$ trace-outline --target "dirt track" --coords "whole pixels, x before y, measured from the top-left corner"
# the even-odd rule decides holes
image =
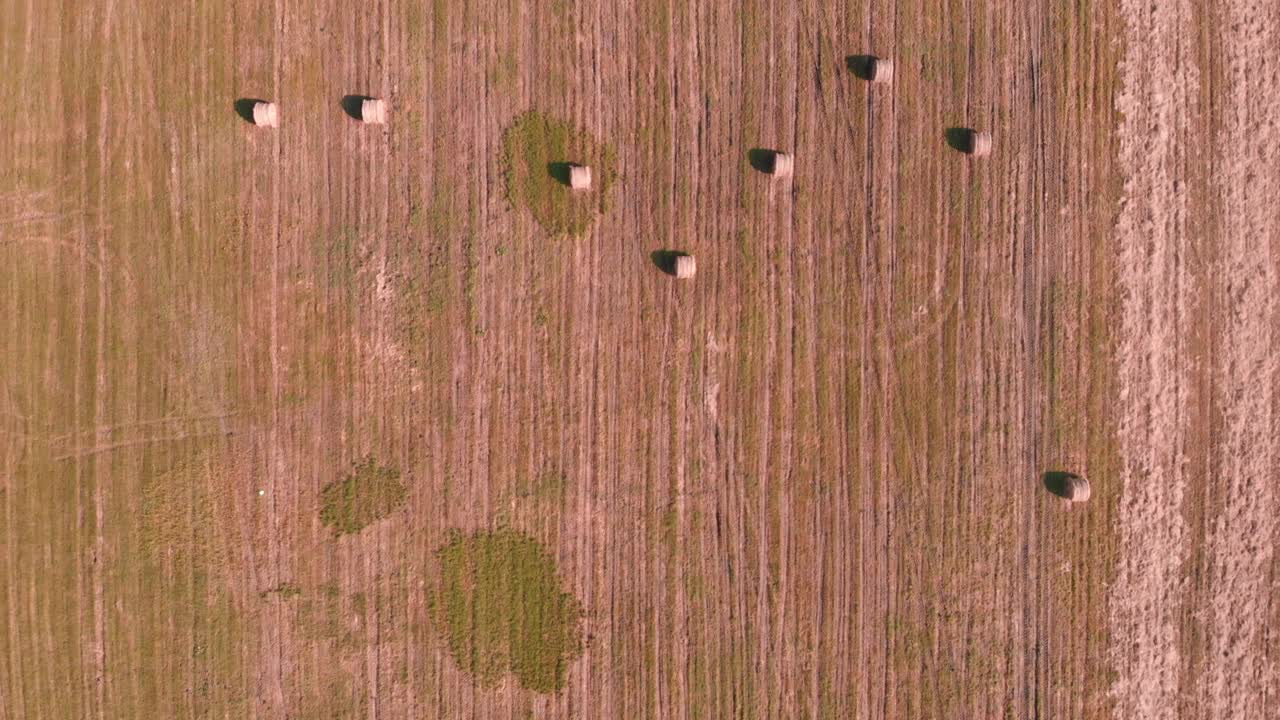
[[[1279,19],[1240,2],[1089,3],[1068,15],[1057,3],[873,2],[863,8],[818,2],[373,2],[90,3],[87,7],[0,0],[0,86],[5,97],[43,98],[41,113],[10,101],[0,118],[0,718],[143,717],[160,707],[176,717],[862,717],[1260,717],[1276,697],[1276,496],[1265,475],[1276,463],[1277,128]],[[559,694],[480,686],[456,665],[432,622],[437,552],[452,532],[506,526],[546,545],[583,610],[584,649]],[[502,131],[530,108],[580,127],[616,151],[620,174],[605,211],[583,238],[552,238],[503,192]],[[319,521],[319,492],[366,456],[401,470],[410,490],[405,509],[357,534],[337,538]],[[1047,469],[1083,470],[1095,484],[1090,504],[1067,509],[1040,486]],[[388,127],[361,126],[341,111],[342,96],[367,93],[391,100]],[[253,129],[232,110],[236,98],[273,98],[284,111],[279,131]],[[992,129],[996,152],[978,161],[947,147],[948,127]],[[751,169],[751,148],[795,149],[795,178],[777,181]],[[895,56],[894,85],[872,87],[849,72],[849,55]],[[698,278],[677,283],[649,260],[661,248],[697,254]]]

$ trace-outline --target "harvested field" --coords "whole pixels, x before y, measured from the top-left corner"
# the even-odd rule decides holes
[[[1280,331],[1280,122],[1280,6],[1237,0],[763,2],[512,0],[41,3],[0,0],[0,210],[0,720],[175,717],[278,718],[1264,718],[1280,696],[1277,488]],[[1092,498],[1070,506],[1046,485],[1065,471],[1088,477]],[[992,154],[974,158],[953,147],[962,128],[992,132]],[[352,99],[385,98],[388,124],[354,122]],[[870,55],[894,60],[892,82],[872,84],[856,72]],[[789,178],[758,172],[766,148],[795,154]],[[279,105],[279,128],[252,125],[255,99]],[[697,257],[696,278],[672,279],[675,251]],[[590,189],[568,188],[571,164],[591,166]]]

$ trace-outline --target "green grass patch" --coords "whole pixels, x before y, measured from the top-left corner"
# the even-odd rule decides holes
[[[542,693],[553,693],[564,687],[568,663],[582,652],[579,619],[582,611],[575,597],[560,588],[554,560],[536,540],[510,529],[456,537],[437,552],[442,565],[443,583],[435,602],[437,620],[455,660],[483,686],[494,686],[507,671],[514,674],[522,687]]]
[[[608,192],[617,176],[615,151],[585,131],[535,111],[521,114],[503,134],[503,170],[508,198],[513,206],[527,208],[542,227],[553,235],[580,236],[587,231],[595,217],[607,209]],[[589,190],[575,191],[568,187],[566,178],[568,163],[591,166],[593,183]]]
[[[321,520],[338,535],[358,533],[371,524],[388,516],[404,504],[407,498],[407,489],[400,479],[400,472],[393,468],[378,465],[370,457],[358,462],[350,475],[325,487],[322,492]]]

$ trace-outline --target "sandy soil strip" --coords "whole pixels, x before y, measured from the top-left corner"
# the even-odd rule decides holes
[[[1221,263],[1214,274],[1222,323],[1215,372],[1223,424],[1215,452],[1224,496],[1221,511],[1212,519],[1207,544],[1209,576],[1209,648],[1201,697],[1204,718],[1267,717],[1266,692],[1275,683],[1276,667],[1269,667],[1263,642],[1267,622],[1276,521],[1274,469],[1277,458],[1274,385],[1280,365],[1275,354],[1277,307],[1276,231],[1278,216],[1276,198],[1280,196],[1280,122],[1274,115],[1280,96],[1280,4],[1233,0],[1225,4],[1221,43],[1227,91],[1217,136],[1216,193],[1222,220]]]
[[[1123,0],[1126,51],[1120,67],[1123,90],[1116,103],[1124,117],[1120,129],[1120,160],[1126,174],[1118,231],[1120,244],[1119,281],[1123,296],[1117,368],[1121,390],[1118,436],[1122,463],[1123,492],[1118,518],[1122,552],[1109,600],[1111,650],[1118,675],[1112,689],[1118,718],[1171,718],[1176,716],[1180,661],[1177,623],[1187,532],[1181,509],[1186,480],[1183,462],[1188,395],[1185,330],[1188,288],[1186,220],[1187,200],[1180,172],[1199,73],[1180,33],[1190,28],[1190,0],[1153,3],[1143,0]]]

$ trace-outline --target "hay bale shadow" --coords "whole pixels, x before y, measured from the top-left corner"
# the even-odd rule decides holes
[[[871,70],[872,64],[875,59],[872,55],[852,55],[845,58],[847,68],[858,78],[869,81],[872,79],[871,74]]]
[[[1069,494],[1069,481],[1078,476],[1074,473],[1054,470],[1045,472],[1042,477],[1042,481],[1045,488],[1051,493],[1059,497],[1066,499],[1070,499]]]
[[[676,262],[679,257],[686,256],[688,253],[665,249],[660,249],[650,253],[651,260],[656,267],[665,274],[673,276],[676,274]]]
[[[362,95],[346,95],[340,100],[340,105],[345,113],[354,120],[363,121],[363,105],[364,101],[374,99],[372,96]]]
[[[571,169],[574,163],[562,162],[552,162],[547,165],[548,175],[557,182],[567,187],[571,187]]]
[[[772,174],[774,169],[775,159],[777,152],[776,150],[761,148],[751,148],[748,153],[748,160],[752,168],[762,173],[768,174]]]
[[[255,106],[259,103],[268,102],[265,100],[254,98],[239,98],[234,101],[233,106],[236,113],[246,122],[250,124],[255,124],[253,111]]]
[[[976,132],[970,128],[954,127],[946,128],[945,135],[947,144],[953,149],[963,153],[969,154],[973,152],[973,143]]]

